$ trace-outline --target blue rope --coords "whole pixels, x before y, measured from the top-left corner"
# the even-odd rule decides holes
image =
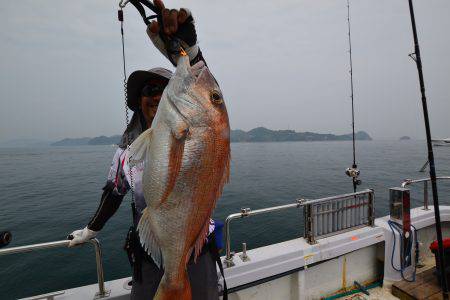
[[[403,260],[400,263],[400,268],[396,268],[394,265],[394,255],[396,246],[396,242],[395,229],[398,233],[401,238],[403,234],[400,225],[390,220],[389,219],[388,223],[393,235],[393,247],[391,257],[391,265],[393,269],[401,273],[402,279],[408,282],[414,282],[416,277],[416,268],[418,261],[419,255],[419,251],[417,235],[417,230],[415,226],[411,225],[414,230],[414,238],[416,254],[414,267],[414,271],[412,275],[412,280],[405,278],[404,273],[403,273],[405,269]],[[410,257],[412,254],[412,239],[409,238],[406,253],[406,257]]]

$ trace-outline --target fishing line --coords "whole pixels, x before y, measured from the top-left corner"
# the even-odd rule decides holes
[[[349,0],[347,0],[347,12],[348,34],[349,52],[349,56],[350,72],[349,70],[350,78],[351,95],[352,119],[352,130],[353,162],[352,167],[346,169],[346,174],[353,179],[352,180],[354,192],[356,192],[357,186],[361,184],[361,180],[358,179],[360,172],[357,168],[356,159],[356,152],[355,129],[355,122],[354,99],[354,95],[353,72],[352,52],[351,33],[350,10],[350,4]]]
[[[120,21],[121,37],[122,51],[123,73],[124,100],[125,108],[126,135],[126,141],[128,154],[130,149],[130,134],[128,129],[129,125],[129,111],[127,103],[128,98],[127,87],[127,81],[126,60],[125,49],[124,26],[123,27],[124,19],[123,10],[120,4],[120,8],[118,11],[118,20]],[[130,173],[129,171],[130,178],[131,200],[132,211],[133,217],[133,223],[136,216],[135,210],[135,206],[134,185],[133,174],[130,167]]]
[[[132,224],[127,234],[127,241],[124,247],[127,253],[130,264],[133,266],[133,276],[137,282],[142,282],[141,254],[138,244],[136,244],[137,232],[134,224],[137,218],[137,214],[135,201],[134,182],[132,168],[129,166],[129,172],[131,196]],[[122,51],[123,73],[124,101],[125,106],[126,138],[127,152],[130,153],[130,141],[129,118],[128,100],[127,83],[126,61],[125,48],[125,42],[123,26],[124,20],[123,9],[126,4],[121,1],[119,5],[118,18],[121,24],[121,35]],[[126,154],[124,158],[126,160]]]

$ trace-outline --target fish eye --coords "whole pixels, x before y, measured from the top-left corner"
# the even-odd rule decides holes
[[[216,90],[212,90],[210,94],[210,100],[215,104],[221,104],[223,103],[223,99],[220,93]]]

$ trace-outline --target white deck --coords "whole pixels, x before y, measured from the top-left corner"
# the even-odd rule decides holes
[[[387,224],[388,216],[376,219],[374,227],[365,227],[318,240],[318,244],[312,245],[308,244],[304,238],[300,238],[246,251],[250,261],[243,262],[237,253],[234,257],[235,266],[225,269],[228,287],[232,292],[229,297],[231,300],[242,299],[318,299],[350,288],[355,280],[362,284],[366,284],[377,280],[384,270],[387,286],[394,281],[401,279],[400,275],[390,269],[390,261],[384,258],[391,252],[385,245],[390,245],[392,241],[392,232]],[[426,211],[421,208],[416,208],[411,211],[412,224],[419,230],[419,239],[421,243],[421,260],[429,258],[431,254],[427,247],[435,237],[434,228],[434,213],[433,209]],[[95,294],[98,290],[98,285],[93,285],[62,291],[53,299],[93,299]],[[109,299],[128,299],[130,292],[128,284],[129,278],[125,278],[104,283],[107,289],[111,291]],[[443,229],[444,235],[450,233],[450,225],[443,222],[450,222],[450,206],[441,206],[441,219],[444,224]],[[46,299],[45,297],[32,299]]]

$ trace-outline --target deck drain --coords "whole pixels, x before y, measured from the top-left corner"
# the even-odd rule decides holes
[[[125,281],[123,285],[123,288],[126,290],[131,290],[132,288],[132,279],[129,279]]]

